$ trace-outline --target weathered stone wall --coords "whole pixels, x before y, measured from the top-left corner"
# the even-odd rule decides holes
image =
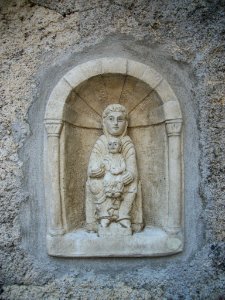
[[[224,156],[225,138],[224,58],[225,54],[224,34],[225,22],[224,1],[171,1],[136,1],[130,0],[94,1],[8,1],[1,1],[1,58],[2,66],[0,92],[1,117],[0,130],[0,175],[1,181],[0,278],[2,299],[181,299],[223,299],[225,295],[225,206]],[[151,65],[166,78],[180,99],[186,125],[185,134],[190,139],[185,141],[186,161],[187,199],[185,209],[185,225],[186,231],[185,250],[182,254],[167,258],[111,259],[65,259],[48,257],[45,248],[45,205],[43,191],[44,183],[41,177],[43,156],[43,118],[47,98],[57,81],[70,69],[81,62],[104,56],[119,56],[131,58]]]

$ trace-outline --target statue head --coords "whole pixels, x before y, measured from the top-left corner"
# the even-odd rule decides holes
[[[114,153],[112,154],[119,153],[120,153],[122,149],[122,143],[120,139],[121,138],[112,137],[108,142],[108,147],[109,153]]]
[[[120,137],[125,135],[126,133],[128,122],[128,116],[125,107],[119,104],[112,104],[108,106],[107,106],[103,113],[102,117],[103,121],[103,130],[105,135],[107,136],[111,136]]]

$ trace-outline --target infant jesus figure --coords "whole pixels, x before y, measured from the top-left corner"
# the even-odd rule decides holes
[[[102,227],[106,227],[112,222],[116,222],[118,221],[120,205],[123,200],[123,195],[124,187],[123,176],[126,169],[126,163],[124,158],[121,153],[122,147],[122,141],[118,138],[112,137],[108,142],[108,154],[104,157],[103,162],[105,173],[103,180],[104,192],[105,196],[105,200],[98,208],[98,213]]]

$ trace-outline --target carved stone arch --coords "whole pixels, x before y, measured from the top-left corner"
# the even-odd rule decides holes
[[[165,128],[166,136],[164,141],[167,148],[166,158],[167,178],[167,198],[168,206],[166,215],[162,225],[163,231],[159,233],[159,240],[155,239],[153,231],[152,240],[147,241],[148,248],[140,254],[137,249],[123,255],[127,256],[144,255],[160,255],[178,252],[182,250],[182,166],[181,156],[182,158],[181,139],[182,116],[178,99],[165,79],[160,74],[150,67],[144,64],[129,59],[112,57],[114,58],[104,58],[92,60],[75,67],[62,77],[53,90],[48,100],[45,115],[45,123],[48,140],[46,147],[47,149],[48,157],[45,161],[46,171],[46,194],[48,226],[47,242],[49,254],[63,256],[105,256],[109,255],[120,256],[123,251],[117,249],[116,251],[103,254],[96,254],[77,250],[79,239],[72,237],[70,241],[72,227],[69,226],[66,219],[75,217],[65,200],[65,188],[63,184],[65,168],[63,168],[62,156],[65,156],[65,149],[64,140],[66,133],[65,125],[68,121],[75,126],[86,128],[94,128],[99,130],[101,127],[101,123],[85,117],[89,109],[95,110],[92,105],[90,108],[88,101],[83,101],[86,109],[84,116],[75,110],[74,111],[68,99],[73,99],[77,97],[76,90],[88,83],[88,80],[111,74],[121,75],[125,78],[135,78],[140,82],[144,83],[153,92],[159,100],[159,104],[143,118],[137,121],[131,114],[131,120],[130,125],[131,129],[137,127],[142,127],[160,124]],[[60,248],[57,244],[67,243],[66,242],[73,244],[72,250],[65,249]],[[100,115],[100,111],[95,111],[96,113]]]
[[[121,58],[104,58],[90,61],[79,65],[75,67],[66,74],[63,77],[57,84],[50,95],[47,105],[45,116],[45,120],[62,120],[64,108],[66,101],[73,89],[83,82],[92,77],[102,74],[112,73],[129,75],[137,78],[149,85],[151,89],[156,91],[163,103],[163,108],[165,116],[165,120],[178,119],[182,118],[179,102],[173,91],[165,79],[160,74],[150,67],[138,62]]]

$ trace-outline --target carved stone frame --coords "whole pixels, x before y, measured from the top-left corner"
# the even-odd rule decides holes
[[[178,99],[165,79],[164,80],[160,74],[150,67],[144,64],[124,58],[104,58],[92,60],[77,66],[63,76],[54,88],[47,103],[45,118],[45,126],[47,134],[47,143],[45,147],[47,150],[47,159],[45,159],[45,174],[47,173],[49,177],[46,183],[46,190],[45,190],[47,209],[47,246],[49,255],[58,256],[83,257],[98,256],[156,256],[173,254],[182,251],[183,247],[183,197],[182,188],[183,184],[182,171],[182,143],[181,139],[182,127],[182,116]],[[67,233],[64,227],[62,213],[62,198],[60,190],[60,136],[63,126],[64,121],[63,116],[64,105],[72,90],[81,83],[91,77],[101,74],[108,74],[106,73],[125,74],[138,78],[148,84],[151,88],[157,92],[163,103],[163,105],[168,143],[168,169],[169,179],[168,198],[169,206],[167,220],[167,225],[162,232],[155,231],[149,232],[144,236],[144,233],[136,234],[127,241],[123,239],[123,247],[113,248],[109,241],[101,241],[104,249],[109,249],[101,252],[99,244],[99,251],[92,251],[91,245],[96,242],[96,237],[92,238],[90,233],[85,233],[86,237]],[[138,248],[134,244],[139,244]]]

